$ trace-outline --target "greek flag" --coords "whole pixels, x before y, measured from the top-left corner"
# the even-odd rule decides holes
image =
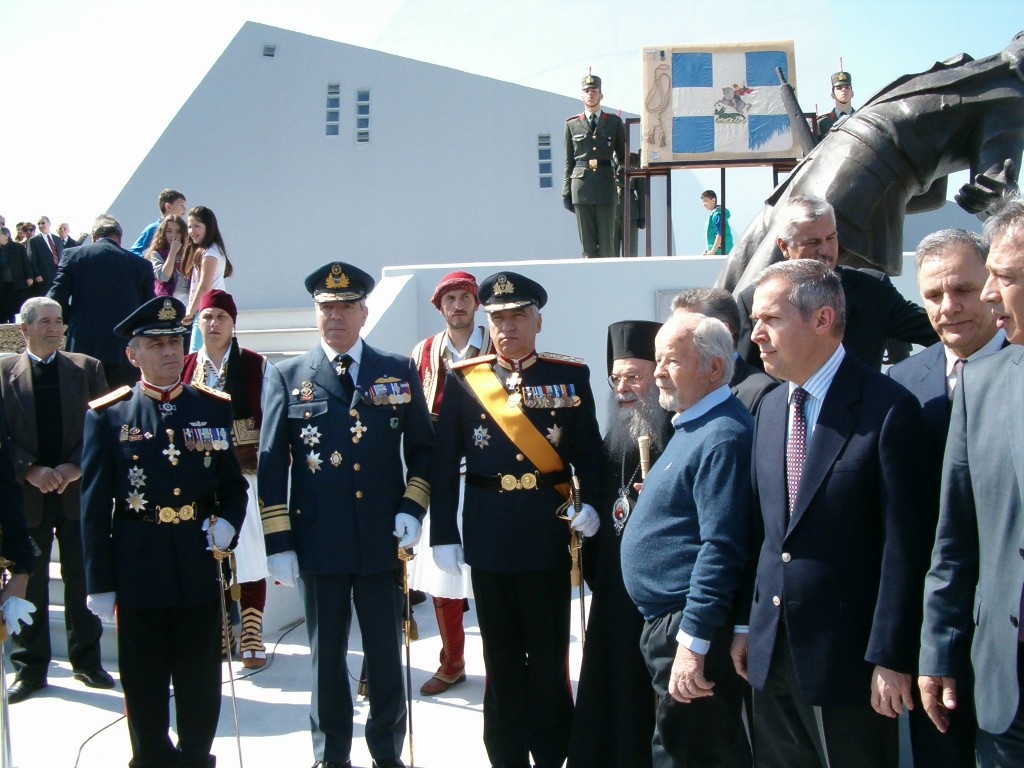
[[[789,60],[785,50],[722,51],[706,52],[676,50],[671,55],[671,89],[672,112],[671,145],[673,154],[752,153],[790,152],[795,144],[781,95],[781,89],[775,68],[780,66],[789,81]]]

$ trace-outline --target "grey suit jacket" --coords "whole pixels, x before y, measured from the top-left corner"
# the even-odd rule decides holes
[[[44,495],[30,483],[25,482],[26,473],[39,456],[39,442],[30,361],[26,352],[19,355],[0,359],[0,392],[3,398],[3,415],[12,446],[11,453],[16,477],[24,490],[24,511],[27,527],[34,527],[42,524]],[[58,351],[57,358],[61,403],[62,435],[61,461],[80,465],[85,414],[90,400],[100,397],[109,390],[100,362],[86,355]],[[76,481],[59,496],[65,517],[77,519],[80,513],[80,483]]]
[[[995,354],[967,365],[955,393],[943,467],[939,525],[926,584],[920,674],[962,677],[972,662],[975,675],[975,700],[979,727],[989,733],[1002,733],[1010,726],[1018,707],[1017,657],[1021,591],[1024,584],[1024,514],[1021,492],[1024,482],[1024,347],[1012,345]]]

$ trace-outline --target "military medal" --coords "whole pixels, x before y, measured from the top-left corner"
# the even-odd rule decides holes
[[[178,456],[180,455],[180,451],[174,446],[174,433],[173,429],[167,429],[166,432],[169,442],[168,447],[162,451],[163,455],[167,456],[172,466],[176,466],[178,462]]]
[[[170,414],[176,411],[176,407],[172,402],[166,401],[168,402],[162,402],[158,405],[160,411],[164,414]]]
[[[559,445],[562,435],[562,428],[557,425],[547,428],[547,439],[552,445],[557,447]]]
[[[312,382],[310,381],[303,381],[301,387],[300,400],[305,401],[309,401],[313,399]]]
[[[508,407],[513,408],[518,407],[521,403],[522,399],[522,395],[517,392],[516,393],[510,394],[508,398]]]
[[[354,434],[352,439],[353,443],[358,443],[361,439],[364,433],[369,429],[360,423],[362,422],[357,419],[356,423],[350,428],[350,432]]]
[[[330,456],[329,460],[331,465],[336,468],[339,467],[343,459],[341,454],[336,449]]]
[[[488,428],[481,425],[473,430],[473,437],[474,445],[482,450],[489,445],[490,436],[489,435]]]
[[[317,445],[320,441],[320,435],[318,427],[308,424],[300,431],[300,436],[304,444],[310,447]]]
[[[508,390],[512,392],[520,385],[522,380],[520,375],[518,371],[514,371],[508,378],[505,385]]]
[[[318,453],[310,451],[306,459],[307,466],[312,474],[319,470],[323,462]]]
[[[138,488],[144,486],[146,482],[146,477],[143,469],[136,466],[129,469],[129,477],[128,475],[129,482],[134,488]]]
[[[130,509],[136,512],[140,512],[145,511],[147,503],[144,497],[144,495],[137,490],[135,490],[127,497],[127,502]]]

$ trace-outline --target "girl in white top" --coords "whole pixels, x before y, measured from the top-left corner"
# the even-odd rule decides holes
[[[187,214],[189,240],[183,262],[183,271],[191,277],[189,300],[186,311],[185,323],[192,322],[202,296],[211,289],[226,290],[225,278],[231,276],[233,269],[224,244],[215,215],[212,210],[204,206],[195,206]],[[193,323],[190,351],[197,351],[202,345],[202,337],[198,323]]]

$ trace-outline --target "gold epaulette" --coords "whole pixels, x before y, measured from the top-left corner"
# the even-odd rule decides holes
[[[220,391],[201,383],[192,384],[193,388],[201,392],[230,402],[231,400],[231,395],[226,392]]]
[[[583,366],[584,362],[583,358],[555,353],[546,352],[542,352],[537,355],[541,359],[578,366]]]
[[[452,370],[460,369],[470,367],[479,364],[492,362],[498,357],[494,354],[490,354],[467,359],[450,365]]]
[[[94,400],[90,401],[88,405],[90,409],[96,409],[104,407],[117,401],[122,399],[132,391],[132,386],[124,385]]]

